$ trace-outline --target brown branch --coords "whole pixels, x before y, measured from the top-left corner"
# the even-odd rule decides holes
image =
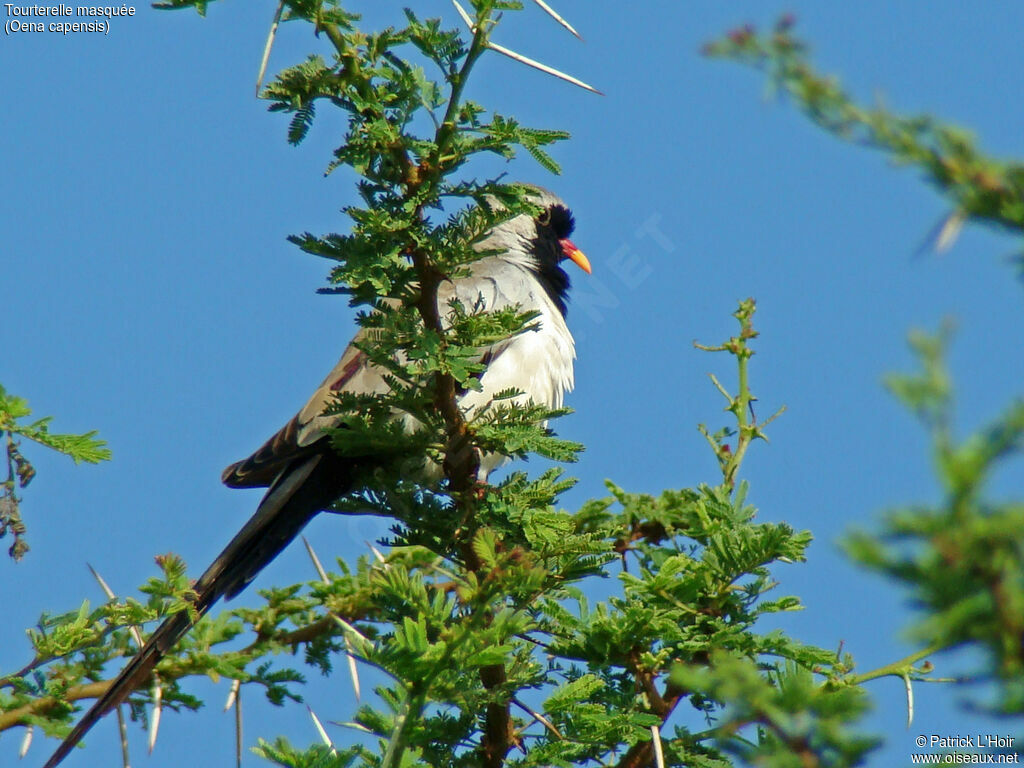
[[[458,405],[458,386],[452,374],[437,373],[433,383],[433,403],[445,421],[447,437],[443,467],[454,499],[464,512],[464,524],[459,545],[466,569],[486,578],[483,564],[473,549],[472,540],[477,527],[473,519],[476,486],[479,468],[479,453],[472,444],[464,416]],[[457,129],[456,118],[467,76],[484,49],[486,40],[487,13],[474,30],[473,39],[460,71],[451,76],[452,89],[445,115],[435,135],[435,155],[413,174],[406,167],[405,184],[409,195],[425,184],[435,183],[438,176],[444,172],[444,159],[447,148]],[[501,768],[512,743],[511,698],[503,702],[495,701],[487,704],[481,751],[485,768]],[[420,283],[420,291],[416,306],[426,329],[439,335],[444,346],[444,328],[437,302],[437,291],[445,277],[420,248],[410,248],[409,252]],[[480,680],[486,690],[492,691],[507,683],[507,674],[503,663],[480,668]]]
[[[482,744],[484,764],[487,768],[501,768],[512,745],[511,701],[508,699],[503,702],[491,702],[486,707],[484,739]],[[492,690],[508,681],[504,665],[499,664],[481,668],[480,677],[485,688]]]
[[[618,553],[623,555],[632,548],[632,543],[641,539],[650,544],[657,544],[669,537],[669,533],[663,524],[657,521],[637,521],[632,523],[628,536],[617,538],[613,544],[613,549]]]
[[[50,696],[37,699],[14,709],[0,713],[0,732],[19,725],[28,725],[23,720],[26,716],[43,714],[52,709],[62,706],[67,703],[83,699],[97,698],[103,695],[112,684],[113,680],[105,680],[70,687],[62,698]]]
[[[479,467],[479,453],[473,445],[464,415],[458,405],[458,383],[450,373],[436,372],[431,385],[433,405],[444,420],[446,435],[443,468],[453,498],[464,512],[464,524],[459,544],[466,568],[486,578],[483,565],[473,549],[472,542],[477,526],[474,521],[475,494]],[[457,118],[462,93],[470,71],[485,49],[490,12],[484,12],[473,31],[473,38],[461,67],[450,76],[451,89],[445,114],[435,134],[433,155],[415,166],[400,143],[391,148],[401,172],[401,183],[405,188],[405,197],[411,200],[426,187],[437,185],[446,169],[445,158],[450,144],[458,129]],[[447,276],[440,271],[423,249],[411,241],[406,248],[419,281],[419,294],[414,304],[426,330],[438,335],[443,350],[445,345],[445,329],[437,301],[438,289]],[[483,741],[481,747],[486,768],[500,768],[511,746],[512,734],[511,701],[487,704]],[[348,69],[358,74],[359,61],[336,26],[317,20],[318,28],[325,31]],[[491,691],[507,683],[507,674],[503,664],[480,668],[480,679],[486,690]],[[417,212],[418,219],[423,220],[422,207]]]
[[[27,664],[21,669],[0,679],[0,688],[5,687],[14,687],[17,681],[36,669],[70,654],[71,652],[67,654],[45,658],[37,657]]]
[[[637,742],[626,752],[615,768],[643,768],[652,765],[654,757],[654,746],[651,740]],[[671,697],[667,687],[664,697],[668,710],[662,720],[663,725],[681,698],[682,691],[677,695]]]
[[[821,768],[821,760],[818,754],[813,748],[807,738],[803,736],[794,737],[785,732],[779,725],[767,716],[762,715],[756,719],[758,723],[773,731],[779,739],[789,747],[793,753],[799,757],[803,768]]]
[[[630,667],[635,674],[648,699],[650,712],[660,717],[663,726],[685,694],[685,690],[671,681],[667,682],[663,692],[659,692],[656,686],[655,673],[640,667],[638,651],[633,651],[628,655]],[[616,768],[644,768],[653,764],[654,756],[654,745],[652,740],[638,741],[626,752],[617,764]]]
[[[26,723],[22,719],[28,715],[42,714],[62,704],[102,696],[113,682],[112,679],[71,686],[62,698],[52,696],[42,697],[16,708],[0,713],[0,732]],[[311,642],[338,627],[333,617],[339,614],[331,613],[313,622],[291,631],[280,631],[268,636],[259,636],[245,648],[223,654],[219,658],[242,658],[261,650],[260,646],[269,640],[284,645],[292,646]],[[176,681],[191,676],[208,676],[209,666],[190,663],[176,663],[176,657],[167,657],[167,662],[159,668],[161,677],[164,681]],[[143,690],[150,686],[148,679],[133,690]],[[352,617],[349,621],[356,621],[360,618]]]

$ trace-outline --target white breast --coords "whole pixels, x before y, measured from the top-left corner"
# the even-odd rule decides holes
[[[524,403],[529,400],[554,408],[562,406],[565,393],[572,390],[574,382],[573,376],[574,342],[560,312],[545,295],[546,303],[536,321],[539,325],[538,329],[526,331],[505,343],[491,362],[481,379],[482,390],[467,392],[459,402],[468,418],[472,418],[475,410],[489,402],[499,392],[515,388],[524,394],[511,402]]]
[[[526,262],[503,258],[488,258],[474,263],[469,276],[440,284],[438,292],[438,306],[444,314],[452,299],[457,299],[470,311],[474,308],[491,311],[517,306],[523,311],[535,311],[539,316],[531,323],[534,327],[481,352],[490,362],[480,381],[481,391],[468,390],[458,401],[467,420],[472,420],[500,392],[511,389],[521,391],[521,395],[503,403],[522,404],[531,401],[553,408],[561,407],[566,392],[573,389],[574,342],[561,312],[548,295]],[[321,439],[325,430],[337,425],[337,415],[322,413],[339,387],[358,392],[387,392],[388,386],[381,370],[366,363],[361,354],[352,344],[300,414],[299,446]],[[481,463],[481,480],[505,459],[487,455]],[[401,418],[409,429],[416,429],[418,422],[406,413]]]
[[[475,280],[461,281],[456,287],[456,294],[462,294],[465,287],[472,285],[476,287],[476,295],[458,295],[467,307],[479,302],[487,311],[518,305],[525,311],[535,311],[540,314],[532,323],[535,327],[497,345],[491,351],[491,360],[480,381],[481,391],[468,391],[460,398],[460,406],[469,421],[500,392],[511,389],[519,390],[522,394],[504,403],[523,404],[530,401],[553,408],[562,407],[564,395],[574,387],[573,362],[575,358],[574,340],[560,311],[529,269],[522,265],[501,261],[499,275],[474,275]],[[506,460],[502,456],[488,455],[483,458],[480,469],[481,479]]]

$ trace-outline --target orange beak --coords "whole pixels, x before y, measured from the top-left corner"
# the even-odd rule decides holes
[[[591,264],[584,254],[572,241],[567,238],[561,238],[559,242],[566,257],[572,261],[584,271],[588,274],[592,273]]]

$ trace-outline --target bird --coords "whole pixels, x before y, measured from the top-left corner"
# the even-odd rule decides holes
[[[325,411],[339,392],[387,393],[386,372],[370,363],[357,345],[368,331],[360,329],[337,363],[302,409],[289,422],[247,458],[228,466],[221,480],[231,488],[268,488],[255,512],[194,584],[191,610],[174,613],[158,627],[66,737],[43,768],[55,768],[104,715],[149,681],[159,661],[218,600],[235,598],[301,531],[312,518],[350,490],[353,460],[335,453],[329,432],[339,418]],[[535,215],[521,214],[493,226],[473,247],[484,256],[470,264],[467,273],[441,281],[437,291],[439,312],[455,298],[465,306],[491,311],[518,307],[537,316],[525,331],[480,350],[480,359],[488,365],[479,378],[480,387],[459,393],[458,405],[467,418],[488,404],[497,393],[513,389],[521,392],[512,403],[530,401],[553,408],[561,407],[564,395],[574,387],[575,343],[565,321],[570,278],[561,265],[567,259],[591,274],[589,259],[570,239],[575,227],[573,213],[559,197],[545,189],[531,186],[527,195],[540,212]],[[485,456],[480,463],[482,476],[502,462],[502,457]]]

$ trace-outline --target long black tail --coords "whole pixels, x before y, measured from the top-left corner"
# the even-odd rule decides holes
[[[197,581],[195,588],[194,610],[202,617],[220,597],[230,598],[242,591],[301,531],[310,520],[344,491],[344,463],[328,448],[324,452],[299,461],[282,473],[265,495],[256,512]],[[158,662],[193,626],[189,612],[180,612],[164,621],[69,734],[43,767],[55,768],[71,751],[99,719],[126,699],[131,693],[147,684]]]

